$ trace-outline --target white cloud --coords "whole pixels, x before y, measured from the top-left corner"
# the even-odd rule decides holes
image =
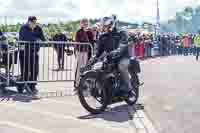
[[[30,15],[34,15],[42,17],[44,19],[41,21],[49,20],[50,22],[50,17],[53,17],[61,19],[72,20],[84,17],[94,18],[97,17],[101,17],[105,15],[117,14],[121,20],[130,21],[134,21],[132,20],[139,21],[137,20],[144,21],[148,21],[155,22],[156,14],[156,0],[7,0],[5,1],[0,1],[0,16],[15,16],[10,18],[14,19],[19,18],[23,18],[24,20]],[[171,16],[175,16],[176,11],[188,5],[193,5],[200,4],[200,0],[160,0],[160,14],[161,20],[165,20],[171,17]]]

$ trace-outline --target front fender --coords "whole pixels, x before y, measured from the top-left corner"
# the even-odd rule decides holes
[[[132,73],[140,73],[141,71],[140,62],[137,60],[131,60],[129,65],[128,68],[129,72]]]
[[[91,70],[87,71],[83,72],[85,73],[80,74],[81,78],[92,75],[94,76],[95,74],[97,78],[100,78],[102,74],[101,72],[94,70]]]
[[[110,74],[106,74],[103,76],[103,80],[106,81],[106,80],[115,78],[115,75],[112,73],[108,73]]]

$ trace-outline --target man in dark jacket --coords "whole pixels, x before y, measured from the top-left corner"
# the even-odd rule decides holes
[[[39,71],[39,57],[38,53],[40,49],[40,45],[37,43],[35,42],[40,40],[45,41],[45,37],[44,37],[42,29],[36,24],[37,18],[34,16],[32,16],[28,18],[28,22],[20,28],[19,36],[19,40],[22,41],[29,41],[26,43],[20,43],[20,47],[23,47],[21,51],[20,49],[20,55],[19,53],[21,72],[23,82],[24,81],[37,81],[37,79]],[[35,88],[36,84],[37,83],[31,83],[33,84],[29,84],[30,92],[32,94],[37,94],[37,89]]]
[[[132,87],[131,80],[128,68],[129,64],[129,61],[130,57],[134,58],[134,57],[129,50],[128,41],[128,35],[127,33],[123,31],[119,31],[117,28],[113,28],[113,26],[114,20],[110,17],[104,17],[101,22],[101,24],[103,28],[103,32],[104,32],[100,37],[98,42],[98,46],[96,56],[95,54],[94,60],[98,58],[105,52],[109,53],[112,52],[112,54],[120,57],[118,68],[120,72],[122,81],[124,86],[121,89],[121,94],[128,97],[130,101],[135,100],[134,95],[132,91],[133,85]],[[93,62],[92,60],[91,62]]]
[[[167,48],[168,42],[168,40],[167,35],[163,35],[161,39],[161,54],[162,56],[166,56],[167,54],[167,50],[168,46]]]

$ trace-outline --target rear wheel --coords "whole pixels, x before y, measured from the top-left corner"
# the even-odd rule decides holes
[[[93,114],[98,114],[104,112],[108,105],[108,97],[106,91],[107,90],[103,88],[100,80],[97,78],[98,76],[96,72],[88,72],[85,76],[81,78],[80,83],[78,89],[78,96],[81,103],[84,108],[88,111]]]

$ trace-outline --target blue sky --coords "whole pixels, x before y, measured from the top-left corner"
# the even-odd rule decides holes
[[[5,0],[0,0],[0,16],[10,16],[8,19],[10,23],[18,21],[25,21],[28,15],[35,15],[39,17],[41,22],[57,21],[68,20],[75,20],[84,17],[93,18],[97,17],[98,18],[107,15],[113,14],[117,14],[120,20],[129,21],[146,21],[155,22],[156,12],[156,0]],[[200,0],[160,0],[160,12],[161,20],[166,20],[174,16],[177,10],[180,10],[184,7],[188,5],[195,6],[200,3]]]

